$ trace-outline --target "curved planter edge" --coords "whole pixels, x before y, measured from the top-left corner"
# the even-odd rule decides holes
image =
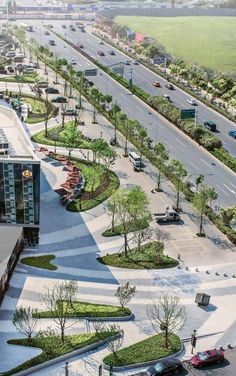
[[[71,315],[70,319],[85,320],[89,321],[87,322],[98,321],[116,321],[114,322],[127,321],[134,320],[135,318],[135,316],[132,312],[130,315],[117,317],[82,317],[76,316],[72,317]],[[40,320],[46,320],[51,319],[48,317],[41,317]]]
[[[104,339],[90,345],[85,346],[77,350],[68,353],[45,362],[29,368],[28,369],[12,374],[15,376],[25,376],[32,375],[32,373],[38,371],[47,367],[55,364],[59,362],[64,361],[70,358],[81,354],[89,351],[94,350],[101,346],[102,346],[106,343],[107,339]],[[112,339],[117,337],[117,335],[115,335],[110,338]],[[9,371],[5,371],[5,372],[9,372],[10,370]]]
[[[163,358],[159,358],[159,359],[147,362],[141,363],[132,364],[123,366],[112,367],[114,372],[119,372],[137,368],[147,367],[155,364],[160,361],[164,360],[165,359],[169,359],[178,357],[183,351],[184,349],[184,344],[182,344],[181,349],[175,353]],[[106,365],[103,361],[103,367],[105,370],[109,370],[110,368],[110,366]]]

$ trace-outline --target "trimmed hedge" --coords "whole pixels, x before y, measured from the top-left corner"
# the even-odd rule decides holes
[[[55,259],[55,256],[53,255],[42,255],[44,256],[40,256],[26,257],[21,259],[20,262],[23,264],[34,267],[43,269],[52,270],[56,270],[57,268],[58,267],[51,263],[51,261]]]

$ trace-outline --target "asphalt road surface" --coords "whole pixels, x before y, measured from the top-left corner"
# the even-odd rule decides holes
[[[167,81],[143,66],[131,64],[129,65],[125,65],[125,78],[127,79],[131,78],[131,69],[132,71],[133,84],[138,86],[151,95],[169,95],[174,105],[181,109],[185,109],[196,108],[198,115],[198,122],[203,125],[205,121],[209,120],[214,121],[217,125],[217,131],[216,136],[221,139],[223,145],[232,155],[236,156],[236,140],[227,134],[231,130],[236,130],[236,124],[232,122],[215,111],[198,101],[197,102],[198,106],[193,106],[186,101],[192,97],[177,87],[172,91],[165,87]],[[65,33],[67,38],[68,38],[75,43],[81,42],[80,43],[84,44],[85,50],[88,54],[105,65],[108,66],[118,63],[127,58],[131,62],[132,60],[118,50],[112,47],[108,44],[100,45],[99,42],[100,40],[93,35],[88,33],[84,33],[74,32],[69,29],[65,30],[58,26],[57,31],[63,34]],[[152,85],[153,80],[161,83],[161,88],[157,88]],[[97,51],[103,51],[106,56],[99,56]],[[113,50],[116,55],[111,55],[107,52]]]
[[[131,118],[139,120],[146,128],[149,136],[153,139],[155,143],[159,141],[163,143],[169,151],[171,158],[175,158],[181,161],[185,165],[193,182],[199,174],[204,174],[206,183],[214,187],[218,191],[219,195],[218,206],[223,207],[234,205],[236,200],[236,175],[227,169],[218,162],[208,153],[205,150],[194,143],[174,126],[149,107],[112,79],[102,71],[98,69],[98,76],[90,78],[98,89],[105,94],[111,94],[121,107],[124,112]],[[35,38],[39,43],[48,45],[51,51],[57,52],[58,54],[67,59],[75,59],[77,63],[74,67],[75,69],[82,70],[95,67],[93,64],[72,48],[67,44],[52,34],[48,36],[44,35],[44,29],[41,21],[34,21],[35,33],[28,33],[30,38]],[[69,31],[67,26],[66,32],[68,33],[67,37],[74,35],[71,39],[85,45],[85,51],[88,52],[88,41],[96,39],[87,33]],[[66,22],[51,22],[54,26],[54,30],[63,32],[61,24]],[[47,41],[53,38],[56,42],[56,46],[49,46]],[[97,49],[101,49],[102,45],[97,44]],[[146,69],[142,68],[146,72],[150,74]]]

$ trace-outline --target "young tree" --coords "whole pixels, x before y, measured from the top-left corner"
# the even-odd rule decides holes
[[[157,186],[156,191],[160,192],[161,190],[161,176],[163,172],[165,165],[169,158],[169,154],[167,150],[165,148],[163,144],[159,143],[154,146],[155,159],[156,158],[158,166],[157,182]]]
[[[76,296],[77,290],[77,285],[76,281],[66,281],[64,282],[58,283],[51,287],[46,287],[45,292],[42,297],[44,303],[46,307],[49,311],[51,316],[56,324],[60,328],[61,336],[61,341],[64,342],[65,334],[65,329],[75,324],[73,323],[68,325],[68,321],[71,316],[71,312],[74,308],[74,301]]]
[[[180,188],[182,183],[184,179],[187,175],[187,171],[186,170],[183,166],[180,161],[173,159],[169,165],[170,168],[172,172],[176,190],[177,191],[176,202],[176,210],[178,211],[180,207]]]
[[[220,213],[224,223],[227,225],[229,225],[233,219],[236,219],[236,206],[233,207],[223,208],[220,209]]]
[[[135,250],[137,251],[135,252],[141,252],[141,247],[144,242],[150,239],[152,232],[152,230],[148,227],[146,228],[141,228],[138,230],[134,232],[132,241],[134,242],[136,246]]]
[[[199,235],[200,236],[204,236],[203,223],[203,217],[206,211],[210,198],[213,197],[213,193],[214,194],[214,198],[216,197],[217,199],[217,192],[213,191],[212,192],[212,188],[202,185],[201,185],[197,192],[194,194],[193,203],[200,215]]]
[[[77,149],[82,142],[83,135],[81,131],[78,131],[74,125],[75,124],[69,124],[63,132],[61,132],[61,136],[66,148],[68,149],[69,153],[69,158],[71,157],[71,153],[73,149],[77,147]]]
[[[203,182],[205,177],[203,176],[205,175],[199,174],[201,175],[197,176],[195,180],[196,186],[197,187],[196,190],[198,192],[199,187]]]
[[[121,110],[121,109],[117,104],[117,102],[114,103],[116,104],[112,104],[112,107],[110,113],[111,113],[113,118],[114,118],[114,136],[115,144],[117,144],[117,122],[118,118],[117,120],[117,115]]]
[[[158,332],[163,331],[164,333],[165,342],[164,345],[166,349],[169,347],[169,335],[175,331],[179,330],[183,325],[186,317],[185,308],[181,303],[179,297],[167,294],[163,294],[158,297],[155,301],[147,306],[147,315],[155,332],[160,333]]]
[[[161,257],[163,253],[163,247],[162,243],[165,243],[169,238],[169,233],[166,232],[161,229],[162,228],[157,227],[156,228],[152,230],[152,235],[155,240],[157,243],[156,263],[156,265],[160,265],[161,261]]]
[[[114,232],[115,228],[115,218],[117,207],[117,202],[116,191],[109,199],[107,202],[107,213],[111,218],[111,231]]]
[[[32,338],[32,335],[36,332],[37,324],[37,319],[33,317],[33,313],[37,313],[37,309],[34,309],[30,307],[20,307],[15,310],[15,311],[13,315],[13,319],[12,320],[13,324],[20,333],[26,336],[30,342]]]
[[[209,199],[208,203],[211,209],[213,205],[213,204],[217,199],[218,198],[218,194],[216,190],[212,187],[209,187],[208,191],[209,190],[208,194],[209,192]]]
[[[124,339],[124,331],[117,325],[113,324],[111,325],[107,325],[106,330],[107,332],[112,333],[116,333],[116,338],[107,338],[104,344],[107,349],[113,354],[114,359],[117,359],[117,352],[121,347],[123,343]]]
[[[48,132],[48,135],[49,139],[53,140],[54,142],[54,152],[56,155],[56,151],[57,143],[60,139],[60,134],[58,128],[56,128],[52,129],[54,128],[50,129]]]
[[[136,292],[136,286],[131,286],[128,280],[127,283],[123,285],[118,286],[115,295],[118,299],[121,306],[123,308],[131,301],[134,296]]]
[[[124,252],[126,257],[128,254],[128,233],[137,228],[140,227],[141,221],[149,221],[151,217],[149,206],[149,201],[146,194],[142,191],[140,187],[136,187],[132,189],[119,189],[115,194],[112,200],[112,207],[114,208],[115,212],[108,207],[108,212],[110,212],[113,217],[114,222],[113,223],[114,226],[119,225],[120,229],[120,232],[124,238]]]

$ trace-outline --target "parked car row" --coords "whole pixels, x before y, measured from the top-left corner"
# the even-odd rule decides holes
[[[181,373],[185,370],[184,365],[179,359],[173,358],[171,359],[165,359],[158,362],[154,365],[150,367],[145,371],[134,374],[131,376],[168,376]],[[220,350],[215,349],[199,352],[190,359],[189,363],[195,368],[200,368],[217,364],[220,364],[224,362],[224,353]]]

